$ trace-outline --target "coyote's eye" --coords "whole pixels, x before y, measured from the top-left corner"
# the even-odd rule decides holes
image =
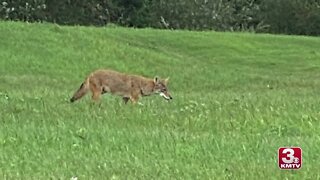
[[[166,92],[168,90],[166,88],[162,88],[161,91],[162,92]]]

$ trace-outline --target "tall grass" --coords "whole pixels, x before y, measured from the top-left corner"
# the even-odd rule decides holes
[[[319,96],[320,78],[320,39],[300,36],[281,36],[241,33],[198,32],[182,31],[169,31],[144,29],[77,27],[62,27],[50,24],[29,24],[9,22],[0,22],[0,179],[69,179],[74,176],[82,179],[319,179],[320,123]],[[101,68],[109,68],[128,73],[148,76],[170,77],[169,88],[175,100],[168,103],[159,96],[153,96],[140,99],[141,105],[124,105],[119,97],[104,94],[100,104],[91,103],[90,95],[71,105],[68,100],[84,79],[91,71]],[[283,146],[300,146],[303,150],[303,162],[302,169],[297,171],[282,171],[277,166],[277,149]]]

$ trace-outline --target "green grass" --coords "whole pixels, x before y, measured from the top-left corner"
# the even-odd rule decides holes
[[[69,179],[73,176],[83,179],[310,179],[319,179],[320,125],[320,38],[266,35],[262,34],[174,31],[143,29],[78,27],[62,27],[50,24],[30,24],[7,22],[0,22],[0,179]],[[146,97],[140,100],[143,105],[124,105],[120,97],[104,95],[100,105],[92,104],[90,95],[71,105],[68,100],[84,79],[90,72],[99,68],[111,68],[119,71],[151,77],[170,77],[169,87],[174,100],[168,104],[159,96]],[[302,169],[295,171],[280,170],[277,166],[277,149],[283,146],[300,146],[303,150],[303,162]]]

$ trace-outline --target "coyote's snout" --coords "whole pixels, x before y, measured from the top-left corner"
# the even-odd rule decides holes
[[[167,87],[168,79],[161,79],[157,77],[152,79],[136,75],[130,75],[111,70],[97,70],[89,75],[81,85],[79,89],[75,92],[73,96],[70,100],[70,102],[74,102],[82,97],[90,90],[92,93],[92,100],[99,101],[101,94],[109,93],[121,96],[126,104],[129,100],[136,103],[141,96],[148,96],[154,94],[158,94],[168,101],[172,99]]]

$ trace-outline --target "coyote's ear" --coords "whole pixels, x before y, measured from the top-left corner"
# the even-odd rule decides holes
[[[155,76],[154,78],[154,82],[156,85],[159,81],[159,80],[158,76]]]
[[[166,84],[168,83],[169,79],[169,77],[168,77],[164,80]]]

